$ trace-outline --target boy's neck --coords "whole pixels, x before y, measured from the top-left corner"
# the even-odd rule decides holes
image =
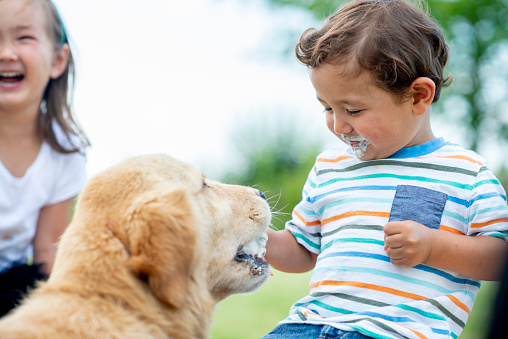
[[[424,144],[433,140],[437,138],[436,137],[433,132],[432,129],[430,119],[430,106],[427,111],[422,117],[418,131],[410,146],[416,146]]]

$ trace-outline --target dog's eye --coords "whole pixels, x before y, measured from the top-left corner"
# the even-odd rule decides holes
[[[206,182],[204,179],[202,183],[202,188],[203,190],[210,187]]]

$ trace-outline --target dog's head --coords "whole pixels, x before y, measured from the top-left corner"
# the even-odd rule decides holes
[[[187,302],[187,298],[193,285],[202,284],[217,302],[234,293],[250,292],[260,286],[270,273],[270,267],[262,258],[266,234],[264,232],[269,225],[271,217],[269,207],[263,194],[253,188],[223,184],[207,179],[197,168],[164,155],[152,155],[139,157],[128,160],[97,175],[90,180],[80,195],[73,223],[85,225],[88,232],[97,237],[109,237],[117,240],[125,250],[109,250],[105,255],[115,252],[127,265],[135,277],[146,282],[156,296],[173,307],[180,307]]]

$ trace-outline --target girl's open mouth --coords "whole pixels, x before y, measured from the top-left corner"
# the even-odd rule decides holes
[[[23,80],[24,76],[24,75],[17,73],[0,73],[0,85],[3,87],[13,87],[17,85]]]

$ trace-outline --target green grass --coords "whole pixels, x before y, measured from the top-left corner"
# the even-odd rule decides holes
[[[259,339],[272,330],[278,322],[286,317],[292,304],[308,293],[308,286],[310,278],[310,273],[300,274],[290,274],[274,271],[274,275],[256,292],[246,295],[235,295],[221,302],[217,307],[214,317],[215,323],[212,329],[211,339]],[[483,339],[489,322],[493,299],[498,287],[498,283],[484,282],[479,293],[465,329],[459,339]]]
[[[211,339],[259,339],[268,333],[276,326],[278,322],[286,317],[292,304],[308,293],[308,288],[310,277],[310,273],[300,274],[288,274],[274,270],[274,275],[258,290],[252,294],[244,295],[234,295],[223,301],[217,306],[214,317],[216,323],[212,328]]]
[[[484,282],[478,294],[477,295],[475,303],[465,328],[460,337],[460,339],[485,339],[490,321],[493,304],[499,286],[499,282]]]

